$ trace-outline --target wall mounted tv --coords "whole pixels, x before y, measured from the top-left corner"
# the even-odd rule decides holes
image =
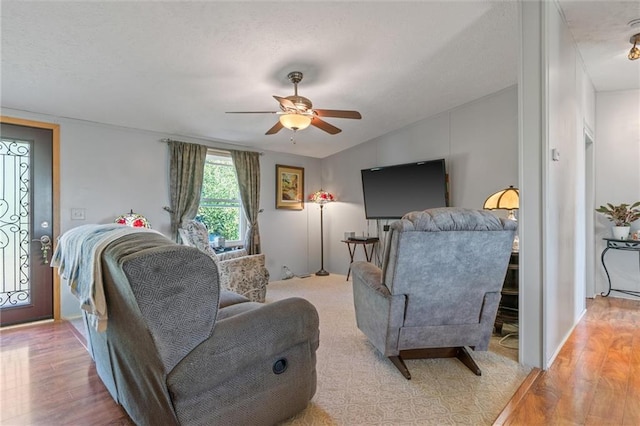
[[[447,182],[444,158],[439,160],[423,161],[415,163],[373,168],[361,170],[366,219],[397,219],[412,211],[421,211],[429,208],[444,207],[448,206]]]

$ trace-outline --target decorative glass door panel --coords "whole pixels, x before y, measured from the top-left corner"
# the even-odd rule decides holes
[[[25,141],[4,138],[0,139],[0,174],[3,178],[3,182],[0,186],[0,256],[2,260],[0,267],[0,278],[3,282],[0,291],[0,306],[4,308],[29,304],[31,300],[30,293],[30,216],[29,212],[30,206],[29,200],[31,183],[30,176],[30,161],[31,145],[29,141]]]
[[[53,317],[53,272],[49,264],[52,243],[53,193],[52,162],[52,130],[2,123],[0,137],[0,243],[0,325],[7,325],[45,319]]]

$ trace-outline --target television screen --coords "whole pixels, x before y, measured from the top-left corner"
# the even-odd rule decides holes
[[[366,219],[397,219],[412,211],[421,211],[429,208],[446,207],[448,202],[445,163],[444,158],[439,160],[423,161],[415,163],[365,169],[361,170]]]

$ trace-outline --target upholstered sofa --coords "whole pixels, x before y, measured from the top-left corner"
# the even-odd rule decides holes
[[[222,288],[242,295],[255,302],[264,302],[269,280],[269,273],[265,265],[265,254],[248,255],[246,249],[240,249],[218,254],[213,250],[209,244],[208,232],[204,224],[194,220],[189,220],[178,229],[184,244],[195,247],[207,254],[216,262],[220,277],[220,283]]]
[[[497,218],[488,212],[458,208],[442,208],[410,213],[390,225],[381,269],[367,262],[356,262],[352,265],[354,301],[357,325],[375,348],[395,365],[408,380],[412,377],[403,359],[437,357],[457,357],[478,376],[482,373],[466,348],[483,351],[488,349],[516,228],[516,222]]]
[[[99,268],[108,312],[105,332],[96,331],[88,322],[89,348],[99,375],[115,401],[122,405],[133,421],[139,425],[267,425],[278,423],[304,409],[316,391],[316,352],[319,336],[317,310],[305,299],[291,298],[267,304],[250,302],[245,297],[220,289],[216,265],[209,256],[195,248],[173,243],[162,235],[153,233],[131,233],[110,242],[101,253]],[[65,265],[63,254],[56,262]]]

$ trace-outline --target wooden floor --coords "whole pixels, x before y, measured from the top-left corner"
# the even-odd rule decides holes
[[[587,301],[587,313],[576,327],[551,367],[547,371],[541,372],[524,394],[519,403],[513,402],[496,423],[507,425],[640,425],[640,300],[598,297]]]
[[[588,311],[571,336],[550,369],[537,375],[519,392],[505,409],[496,423],[508,425],[640,425],[640,301],[611,298],[598,298],[587,302]],[[69,322],[55,322],[2,330],[0,336],[0,425],[133,425],[127,415],[111,398],[98,377],[93,362],[81,342],[81,336]]]
[[[97,375],[95,366],[89,354],[78,338],[76,329],[69,323],[62,321],[8,329],[0,331],[0,425],[16,426],[21,425],[133,425],[125,411],[115,403]]]

